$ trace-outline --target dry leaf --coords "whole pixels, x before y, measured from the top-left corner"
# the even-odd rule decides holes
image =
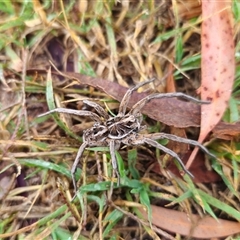
[[[203,18],[201,40],[202,38],[202,79],[200,91],[201,91],[201,99],[211,101],[211,104],[201,106],[201,128],[198,141],[202,143],[208,134],[217,124],[221,119],[227,107],[229,98],[230,98],[234,79],[235,67],[235,58],[233,28],[233,18],[231,10],[231,1],[220,1],[210,0],[202,2],[202,12]],[[188,169],[191,164],[198,149],[196,148],[193,153],[188,162],[187,167]]]
[[[142,113],[147,115],[151,118],[161,122],[170,126],[178,127],[183,128],[191,126],[197,127],[200,123],[200,105],[190,102],[182,101],[178,99],[174,98],[166,98],[164,99],[155,99],[146,104],[143,109]],[[68,78],[76,80],[79,84],[84,85],[92,86],[97,89],[104,92],[116,100],[121,101],[128,88],[122,86],[117,83],[106,80],[85,75],[73,72],[64,72],[60,73],[58,72],[52,71],[52,74],[57,75],[63,76]],[[143,93],[133,92],[132,96],[128,105],[129,108],[133,106],[137,102],[149,94],[147,93]],[[29,69],[27,74],[35,74],[36,72],[45,74],[47,70],[39,69]]]
[[[168,148],[172,150],[179,155],[183,154],[187,152],[189,148],[189,145],[184,143],[178,142],[170,141],[167,146]],[[173,76],[172,74],[168,76],[166,86],[166,91],[167,93],[172,92],[176,92],[175,81]],[[183,138],[187,138],[186,134],[185,129],[181,128],[177,128],[172,126],[170,128],[170,134],[178,136]],[[173,65],[169,65],[168,69],[170,74],[173,70]]]
[[[233,138],[240,136],[240,122],[232,123],[228,123],[222,122],[216,126],[213,130],[213,136],[216,138],[227,140],[233,140]]]
[[[191,215],[190,217],[185,213],[152,205],[152,223],[160,228],[173,233],[180,234],[186,236],[190,236],[196,238],[205,239],[225,237],[230,236],[234,234],[240,233],[240,223],[236,222],[218,219],[218,221],[212,218],[207,216],[201,219],[198,215]],[[146,211],[142,209],[139,209],[143,215],[146,220],[148,220],[148,215]]]
[[[214,170],[208,170],[205,164],[205,157],[203,152],[199,151],[196,155],[194,165],[193,163],[189,169],[189,171],[193,174],[194,178],[191,180],[196,183],[215,183],[219,181],[221,181],[221,176],[217,174]],[[182,177],[176,165],[172,160],[167,167],[166,169],[174,174],[179,177]],[[187,161],[192,152],[193,151],[189,151],[181,158],[183,163],[186,164]],[[158,163],[156,162],[153,168],[152,169],[155,173],[162,174]]]

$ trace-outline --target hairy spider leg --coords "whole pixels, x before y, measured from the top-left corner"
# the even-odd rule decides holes
[[[183,171],[193,178],[195,177],[186,169],[186,168],[182,161],[177,154],[173,151],[160,144],[154,140],[147,138],[146,139],[144,136],[143,141],[146,143],[163,151],[176,159],[179,163],[183,169]]]
[[[167,139],[172,140],[178,142],[182,142],[184,143],[193,145],[198,147],[203,151],[210,156],[214,158],[216,158],[216,156],[209,152],[207,148],[206,148],[201,144],[198,142],[193,140],[180,137],[171,134],[163,133],[155,133],[151,134],[143,135],[147,138],[154,139],[152,140]]]
[[[117,182],[119,186],[120,183],[120,176],[118,172],[118,168],[116,158],[115,151],[116,147],[115,146],[115,142],[114,140],[110,140],[109,144],[110,152],[111,160],[112,162],[113,172],[116,173],[117,177]]]
[[[109,119],[109,116],[107,112],[98,104],[94,102],[87,100],[83,100],[83,103],[87,104],[88,106],[92,107],[96,110],[99,115],[103,117],[105,121]]]
[[[141,82],[135,86],[133,88],[129,89],[128,90],[125,94],[121,102],[119,107],[119,111],[117,116],[119,117],[120,115],[120,117],[125,115],[128,103],[129,103],[131,96],[133,92],[134,91],[141,87],[142,86],[150,83],[154,81],[156,79],[154,78],[151,79],[147,81]]]
[[[83,153],[85,149],[88,145],[88,143],[87,142],[83,142],[79,149],[77,153],[77,155],[74,161],[74,163],[71,169],[71,175],[74,187],[75,194],[77,191],[77,187],[75,177],[74,175],[76,171],[77,166]]]
[[[102,122],[100,117],[96,114],[92,112],[83,110],[77,110],[61,108],[57,108],[52,110],[51,110],[45,113],[39,115],[38,117],[40,117],[50,114],[57,112],[60,113],[64,113],[80,116],[87,116],[89,117],[96,122]]]
[[[157,93],[147,96],[146,97],[142,99],[133,106],[129,113],[130,114],[134,115],[140,112],[145,105],[150,101],[153,99],[168,98],[180,97],[187,100],[197,103],[202,104],[208,104],[211,102],[207,101],[203,101],[187,95],[183,93],[179,92],[175,93]]]
[[[119,111],[118,116],[122,116],[125,115],[128,103],[129,103],[132,93],[139,88],[156,80],[156,78],[151,78],[150,80],[144,81],[139,83],[135,86],[130,89],[128,89],[128,90],[125,94],[121,102],[119,107]],[[163,81],[168,77],[170,73],[167,74],[160,80]]]

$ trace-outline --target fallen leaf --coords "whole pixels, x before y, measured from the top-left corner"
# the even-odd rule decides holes
[[[202,218],[197,215],[193,214],[189,216],[185,213],[178,211],[157,206],[151,205],[152,209],[152,224],[160,228],[173,233],[180,234],[184,236],[187,236],[195,238],[205,239],[225,237],[240,233],[240,223],[236,222],[219,219],[217,221],[213,218],[207,216]],[[148,215],[146,211],[140,208],[140,210],[146,220],[148,220]]]
[[[3,201],[7,196],[10,190],[15,187],[16,181],[15,183],[16,175],[13,168],[10,168],[0,174],[0,201]],[[6,162],[1,162],[0,167],[0,169],[3,169],[7,167],[7,166]]]
[[[232,139],[240,136],[240,122],[232,123],[228,123],[222,122],[216,126],[213,130],[213,137],[216,138],[227,140],[234,140]]]
[[[204,153],[200,151],[201,152],[198,152],[195,158],[195,161],[188,170],[192,173],[194,177],[192,181],[196,183],[215,183],[222,180],[220,175],[218,175],[215,171],[211,170],[208,170],[205,164],[204,157]],[[172,160],[166,168],[166,169],[174,174],[179,177],[182,177],[176,165]],[[187,161],[192,152],[193,151],[189,151],[181,158],[183,163],[186,164]],[[155,173],[157,173],[162,174],[158,163],[156,162],[153,168],[152,168]]]
[[[64,52],[65,50],[62,44],[58,38],[52,38],[47,44],[47,49],[52,60],[54,64],[60,71],[63,70]]]
[[[188,151],[189,147],[189,144],[183,143],[181,142],[169,141],[166,147],[170,149],[179,155],[183,155],[184,154]],[[171,125],[169,132],[171,134],[179,137],[186,138],[187,138],[187,136],[185,130],[186,129],[173,127]]]
[[[47,49],[48,53],[51,57],[52,60],[54,64],[60,71],[64,70],[72,72],[73,70],[74,72],[74,65],[73,63],[74,55],[73,53],[66,55],[66,50],[63,45],[59,39],[60,38],[54,37],[56,38],[52,38],[47,44]],[[65,61],[66,61],[66,65],[62,63]],[[62,80],[62,77],[61,78]]]
[[[178,142],[170,141],[167,145],[168,148],[172,150],[179,155],[179,154],[184,153],[188,151],[189,145],[184,143]],[[172,74],[170,74],[167,78],[166,87],[166,91],[167,93],[172,92],[176,92],[175,82],[174,78]],[[183,138],[187,138],[186,134],[185,129],[171,126],[170,129],[170,134],[178,136]],[[169,73],[171,73],[173,70],[173,65],[170,64],[168,68]]]
[[[222,1],[210,0],[208,1],[202,1],[202,18],[203,18],[201,39],[202,43],[202,59],[201,63],[202,75],[201,86],[200,90],[201,94],[201,99],[211,101],[211,104],[201,106],[201,127],[198,142],[202,143],[211,130],[216,126],[221,119],[227,107],[229,98],[230,98],[234,79],[235,67],[235,55],[233,29],[233,19],[231,7],[232,1]],[[196,147],[192,155],[189,160],[186,167],[189,168],[194,159],[194,156],[198,150]]]
[[[184,0],[186,1],[182,2],[184,1],[177,1],[177,6],[179,18],[183,20],[188,20],[197,17],[201,14],[201,1]]]
[[[200,122],[200,105],[190,102],[182,101],[176,98],[164,98],[162,99],[154,99],[147,103],[143,109],[141,113],[145,114],[151,118],[161,122],[170,126],[178,127],[183,128],[191,126],[195,127],[199,126]],[[92,86],[97,89],[104,92],[114,99],[121,101],[128,88],[122,86],[117,83],[102,79],[103,78],[93,77],[73,72],[58,72],[52,71],[52,74],[57,75],[64,76],[68,78],[76,80],[80,85],[85,85]],[[132,96],[129,102],[128,107],[130,108],[137,102],[149,94],[142,92],[144,93],[133,92]],[[30,69],[26,72],[29,74],[42,73],[46,74],[47,71],[43,69]]]

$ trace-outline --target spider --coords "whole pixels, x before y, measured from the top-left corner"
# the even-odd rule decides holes
[[[204,152],[213,157],[215,157],[202,145],[199,142],[192,140],[165,133],[142,134],[140,133],[146,126],[141,125],[143,120],[141,110],[145,105],[147,103],[153,99],[168,98],[179,97],[198,103],[210,103],[208,102],[199,100],[179,92],[175,93],[155,93],[147,96],[138,102],[127,112],[127,106],[133,92],[142,86],[150,83],[156,79],[152,79],[140,83],[126,92],[120,104],[118,113],[115,117],[110,115],[98,104],[88,100],[83,100],[83,103],[94,108],[97,113],[84,110],[77,110],[61,108],[56,108],[38,116],[41,117],[55,112],[71,114],[81,116],[88,116],[94,121],[94,125],[90,128],[85,130],[83,133],[83,142],[78,151],[73,165],[71,170],[71,174],[75,192],[77,191],[77,187],[74,175],[78,164],[85,148],[97,146],[109,146],[113,170],[116,174],[118,178],[118,181],[120,181],[117,165],[115,151],[119,149],[121,145],[132,146],[136,146],[144,144],[148,144],[163,151],[176,159],[182,167],[183,171],[192,177],[193,176],[185,167],[179,156],[175,152],[160,144],[155,140],[166,139],[193,145],[201,148]]]

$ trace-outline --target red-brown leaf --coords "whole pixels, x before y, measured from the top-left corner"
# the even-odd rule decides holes
[[[232,139],[240,136],[240,122],[232,123],[228,123],[222,122],[216,126],[213,130],[213,136],[216,138],[227,140],[234,140]]]
[[[221,181],[221,177],[216,172],[212,170],[208,170],[205,164],[204,153],[200,150],[195,157],[195,161],[188,170],[192,173],[194,177],[192,180],[196,183],[215,183],[219,181]],[[165,168],[169,171],[170,171],[176,175],[176,176],[181,177],[179,170],[176,166],[172,160],[169,165]],[[156,173],[162,174],[161,173],[161,169],[160,171],[159,163],[156,162],[153,168],[151,169]],[[181,161],[185,164],[191,154],[191,151],[188,151],[184,156]]]
[[[171,126],[182,128],[192,126],[196,127],[200,125],[200,105],[190,102],[182,101],[178,99],[174,98],[166,98],[164,99],[155,99],[149,102],[143,109],[142,113],[147,115],[151,118]],[[85,85],[92,86],[97,89],[104,92],[113,98],[120,102],[128,89],[122,86],[117,83],[113,82],[97,77],[93,77],[73,72],[58,72],[52,71],[52,74],[57,75],[64,76],[68,78],[76,80],[80,85]],[[131,97],[128,107],[130,108],[137,102],[149,94],[147,93],[142,93],[134,92]],[[27,74],[33,74],[36,72],[42,73],[46,73],[48,71],[41,69],[29,69]]]

